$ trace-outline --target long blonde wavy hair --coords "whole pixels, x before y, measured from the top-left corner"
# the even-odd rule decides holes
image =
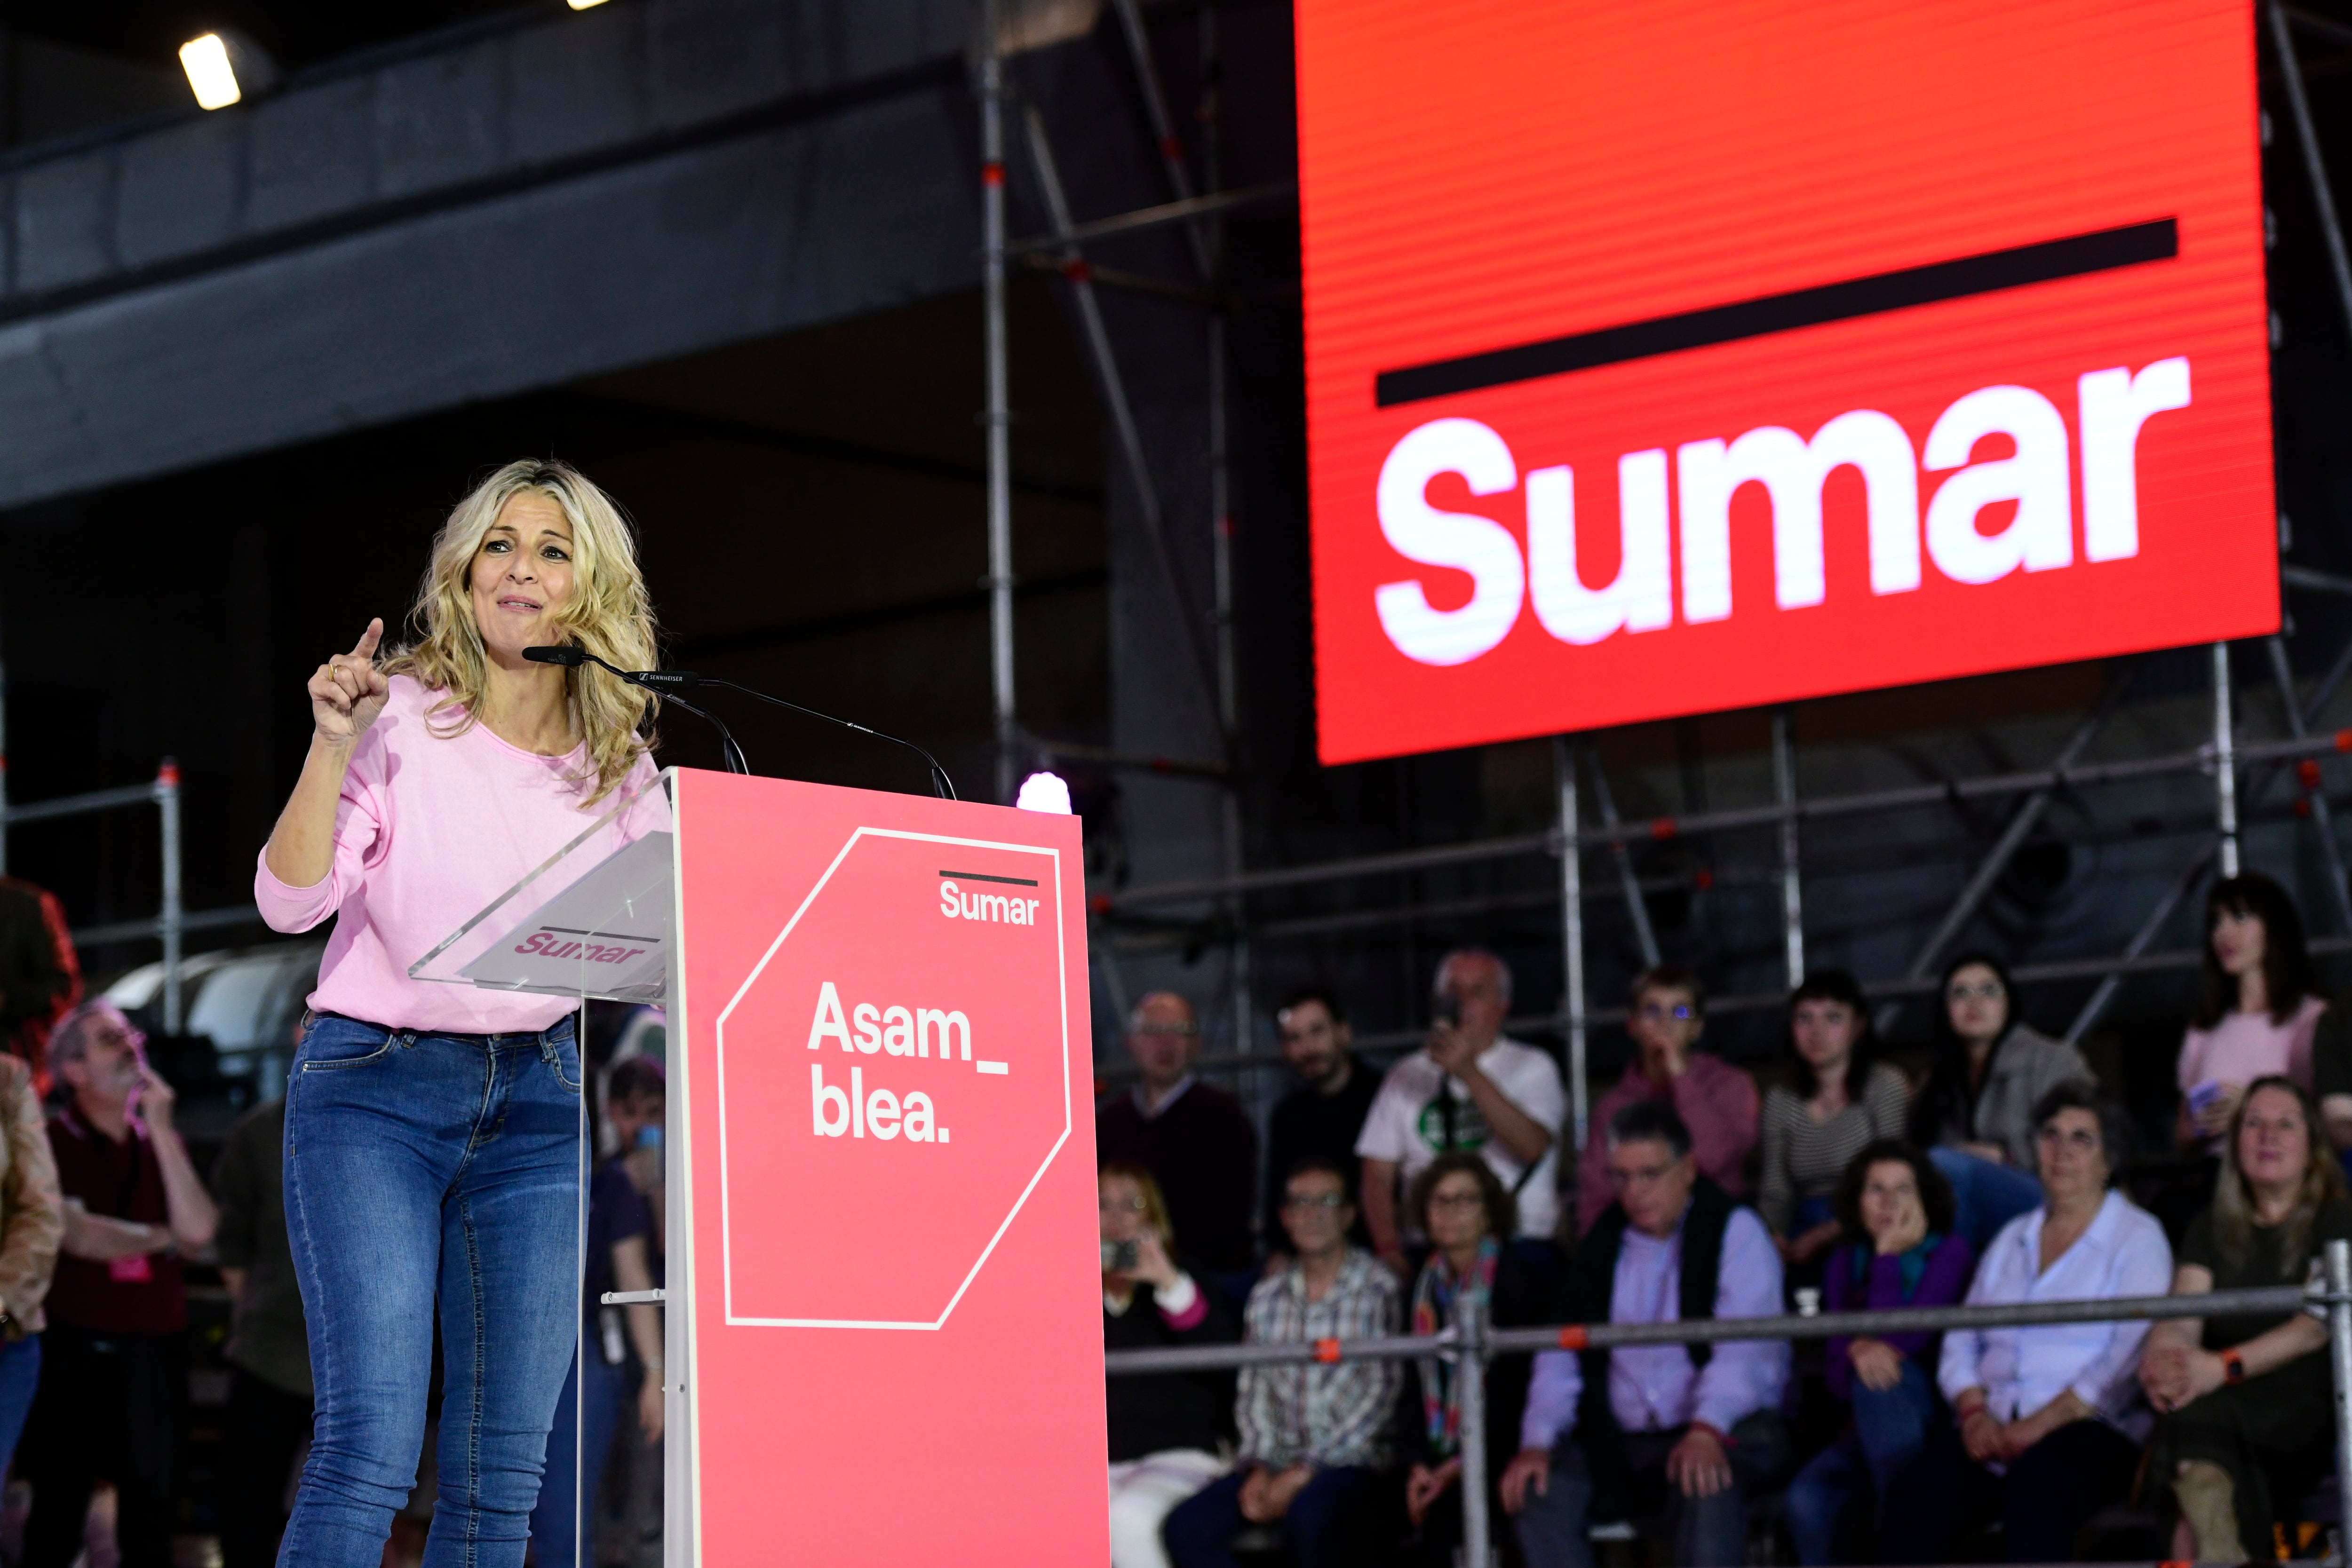
[[[557,640],[582,647],[624,669],[651,669],[656,663],[655,622],[637,558],[634,530],[617,505],[593,482],[563,462],[524,459],[499,467],[457,505],[439,531],[408,620],[413,641],[393,651],[382,665],[386,674],[407,674],[429,689],[445,693],[429,713],[456,715],[455,723],[435,733],[452,737],[471,727],[487,685],[487,655],[471,605],[470,571],[486,536],[509,501],[522,493],[541,496],[561,507],[572,531],[573,582],[571,598],[552,612]],[[568,708],[574,731],[585,740],[594,787],[587,803],[601,800],[620,783],[650,745],[659,699],[588,664],[564,671]]]

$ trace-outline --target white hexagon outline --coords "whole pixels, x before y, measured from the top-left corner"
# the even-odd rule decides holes
[[[1071,1134],[1066,947],[1061,926],[1058,848],[865,826],[856,829],[721,1011],[715,1023],[720,1178],[722,1299],[724,1322],[729,1326],[937,1331],[943,1326]],[[731,1184],[729,1173],[725,1028],[728,1020],[856,843],[866,835],[1047,856],[1053,862],[1054,931],[1061,1034],[1064,1123],[1062,1132],[938,1318],[932,1322],[752,1317],[737,1315],[732,1301],[731,1240]]]

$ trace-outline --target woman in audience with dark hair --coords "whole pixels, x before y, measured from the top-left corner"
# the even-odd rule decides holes
[[[1877,1561],[1869,1544],[1841,1553],[1841,1543],[1871,1542],[1870,1511],[1856,1506],[1885,1498],[1891,1479],[1921,1453],[1931,1427],[1946,1418],[1935,1382],[1935,1333],[1922,1332],[1868,1337],[1833,1337],[1827,1342],[1826,1372],[1831,1392],[1852,1406],[1853,1424],[1800,1472],[1787,1493],[1787,1511],[1801,1564]],[[1836,1210],[1847,1241],[1830,1255],[1825,1275],[1825,1307],[1831,1312],[1949,1305],[1961,1300],[1972,1275],[1976,1254],[1954,1230],[1954,1196],[1935,1165],[1906,1143],[1885,1139],[1867,1146],[1850,1166],[1837,1195]]]
[[[2169,1320],[2153,1326],[2140,1366],[2140,1381],[2161,1416],[2148,1474],[2169,1484],[2181,1517],[2173,1555],[2210,1561],[2268,1560],[2274,1554],[2273,1528],[2329,1470],[2335,1448],[2326,1329],[2316,1317],[2297,1313]],[[2325,1241],[2352,1239],[2352,1208],[2341,1172],[2322,1137],[2310,1099],[2289,1078],[2273,1074],[2253,1080],[2238,1103],[2210,1207],[2190,1223],[2177,1260],[2175,1295],[2304,1282],[2316,1270]]]
[[[1788,1033],[1790,1065],[1787,1081],[1769,1090],[1761,1113],[1762,1168],[1757,1205],[1797,1283],[1817,1276],[1819,1260],[1841,1233],[1832,1200],[1848,1166],[1860,1150],[1875,1142],[1901,1136],[1908,1106],[1907,1088],[1900,1071],[1879,1060],[1876,1040],[1863,993],[1853,977],[1843,969],[1822,969],[1808,976],[1790,996]]]
[[[1169,1568],[1160,1528],[1173,1507],[1226,1471],[1223,1454],[1233,1411],[1233,1379],[1228,1372],[1108,1378],[1107,1392],[1109,1472],[1109,1542],[1111,1568]],[[1098,1170],[1105,1349],[1122,1350],[1234,1341],[1239,1336],[1234,1316],[1217,1291],[1199,1284],[1175,1263],[1175,1241],[1164,1198],[1154,1177],[1139,1164],[1110,1160]]]
[[[2248,1085],[2262,1076],[2284,1075],[2308,1092],[2314,1087],[2313,1040],[2327,1001],[2316,992],[2300,915],[2286,891],[2267,876],[2249,873],[2217,882],[2207,899],[2203,1000],[2179,1053],[2178,1080],[2183,1098],[2179,1127],[2179,1143],[2218,1157]]]
[[[1991,955],[1974,951],[1955,958],[1945,969],[1940,993],[1943,1001],[1931,1072],[1911,1113],[1910,1136],[1951,1184],[1956,1209],[1951,1229],[1979,1251],[2003,1225],[2039,1204],[2042,1196],[2036,1176],[2032,1108],[2057,1083],[2095,1076],[2076,1048],[2042,1035],[2015,1017],[2013,988],[2005,967]]]
[[[1894,1478],[1880,1514],[1881,1538],[1890,1562],[1947,1562],[1962,1516],[1998,1515],[2009,1562],[2066,1562],[2080,1527],[2130,1490],[2150,1420],[2136,1375],[2147,1323],[2123,1322],[1949,1331],[1940,1352],[1938,1384],[1958,1419],[1958,1429],[1939,1422],[1925,1454]],[[1966,1301],[1971,1305],[2147,1296],[2163,1293],[2172,1276],[2172,1258],[2160,1224],[2110,1186],[2126,1153],[2127,1128],[2121,1108],[2084,1082],[2059,1085],[2036,1106],[2038,1167],[2045,1201],[2002,1229],[1981,1258]]]
[[[1511,1240],[1517,1206],[1489,1165],[1475,1153],[1454,1152],[1439,1156],[1415,1178],[1408,1196],[1408,1214],[1431,1239],[1433,1249],[1412,1288],[1406,1332],[1417,1335],[1436,1333],[1450,1325],[1465,1291],[1483,1296],[1489,1322],[1502,1328],[1556,1322],[1562,1312],[1558,1255],[1547,1242]],[[1463,1538],[1458,1383],[1453,1364],[1432,1358],[1414,1363],[1403,1392],[1399,1453],[1408,1466],[1405,1501],[1415,1541],[1414,1557],[1434,1568],[1450,1568]],[[1506,1356],[1489,1363],[1484,1395],[1490,1518],[1501,1518],[1495,1483],[1501,1468],[1497,1458],[1516,1452],[1531,1365],[1527,1356]]]

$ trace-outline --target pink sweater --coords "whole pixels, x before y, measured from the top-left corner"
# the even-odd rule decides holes
[[[593,786],[570,781],[585,768],[585,746],[563,758],[539,757],[511,746],[478,724],[446,738],[428,733],[425,712],[438,697],[407,675],[395,675],[384,709],[354,748],[337,810],[332,866],[323,882],[307,888],[289,887],[258,861],[255,896],[266,923],[282,933],[306,932],[340,911],[310,1007],[397,1029],[469,1033],[533,1032],[551,1026],[577,1005],[559,997],[519,994],[409,978],[407,968],[610,807],[612,796],[590,812],[581,809]],[[641,758],[623,789],[637,788],[655,772],[651,758]]]

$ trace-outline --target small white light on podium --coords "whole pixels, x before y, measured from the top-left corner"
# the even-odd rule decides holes
[[[1015,803],[1019,809],[1054,814],[1073,814],[1072,801],[1066,782],[1050,770],[1030,774],[1020,786]]]
[[[218,33],[208,33],[184,43],[177,53],[199,107],[208,110],[227,107],[240,101],[243,94],[225,41]]]
[[[604,3],[604,0],[566,0],[570,8],[575,11],[583,11]]]

